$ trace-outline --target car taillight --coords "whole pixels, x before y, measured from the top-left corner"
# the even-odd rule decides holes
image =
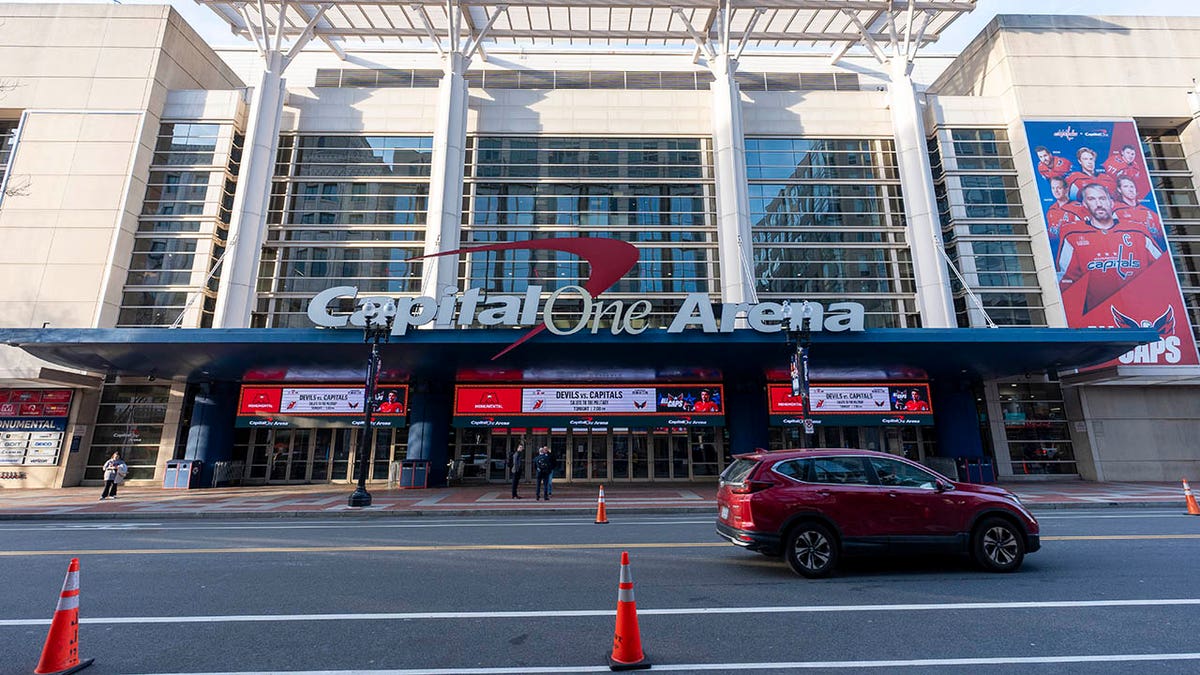
[[[742,483],[730,485],[730,492],[734,494],[751,494],[774,487],[775,483],[767,481],[749,480]]]

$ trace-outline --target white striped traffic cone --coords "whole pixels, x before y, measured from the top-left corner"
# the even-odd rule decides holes
[[[80,586],[79,581],[79,562],[77,558],[72,558],[68,570],[42,653],[40,660],[34,672],[37,675],[64,675],[77,672],[92,664],[93,659],[88,659],[81,662],[78,653],[78,621]]]

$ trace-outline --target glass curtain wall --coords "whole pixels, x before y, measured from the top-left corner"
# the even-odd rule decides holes
[[[980,302],[969,297],[958,276],[951,269],[950,277],[959,327],[987,326],[978,304],[982,306],[994,323],[1003,326],[1046,326],[1041,290],[1037,280],[1030,238],[1017,184],[1017,175],[1005,129],[938,129],[929,143],[939,213],[947,254]]]
[[[687,293],[698,292],[718,296],[717,241],[711,151],[707,140],[690,138],[586,138],[470,137],[468,143],[465,195],[469,208],[464,212],[463,246],[556,237],[604,237],[628,241],[639,248],[640,258],[635,268],[604,294],[606,299],[630,302],[644,298],[652,302],[650,325],[665,325]],[[580,284],[587,278],[588,264],[573,255],[551,251],[504,251],[466,256],[459,273],[462,287],[480,287],[491,293],[521,294],[531,285],[541,285],[545,295],[565,285]]]
[[[409,260],[423,254],[432,146],[431,136],[302,135],[281,136],[258,282],[258,298],[251,324],[256,327],[306,327],[311,325],[305,314],[309,297],[331,286],[353,285],[365,294],[416,295],[421,293],[422,262]],[[353,302],[341,309],[351,312]]]
[[[117,326],[160,326],[211,327],[220,272],[217,266],[225,248],[244,136],[229,122],[172,121],[161,124],[117,322]]]
[[[170,386],[150,385],[107,385],[103,388],[84,476],[84,480],[103,480],[103,465],[114,452],[119,452],[129,468],[128,480],[153,479],[160,448],[170,394]]]
[[[1174,129],[1158,129],[1141,127],[1143,153],[1146,158],[1155,195],[1168,237],[1179,281],[1194,331],[1200,324],[1200,208],[1195,187],[1178,131]]]
[[[1001,383],[996,384],[1001,417],[1012,469],[1014,475],[1073,474],[1078,473],[1060,386],[1056,383]]]
[[[756,284],[759,300],[805,299],[826,303],[851,300],[865,305],[867,327],[919,327],[910,250],[906,241],[904,211],[893,143],[890,139],[750,138],[745,139]]]

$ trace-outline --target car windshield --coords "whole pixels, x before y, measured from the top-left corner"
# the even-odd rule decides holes
[[[752,459],[735,459],[733,463],[728,466],[721,476],[722,482],[729,483],[741,483],[751,472],[758,462]]]

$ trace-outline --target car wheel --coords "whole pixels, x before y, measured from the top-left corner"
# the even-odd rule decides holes
[[[829,575],[835,568],[838,558],[838,546],[832,534],[828,528],[818,523],[803,523],[796,526],[791,530],[787,539],[786,560],[793,571],[802,576],[809,578],[819,578]]]
[[[987,518],[977,526],[973,538],[973,555],[976,562],[990,572],[1012,572],[1019,568],[1023,561],[1025,550],[1024,536],[1017,527],[1009,521],[1001,518]]]

